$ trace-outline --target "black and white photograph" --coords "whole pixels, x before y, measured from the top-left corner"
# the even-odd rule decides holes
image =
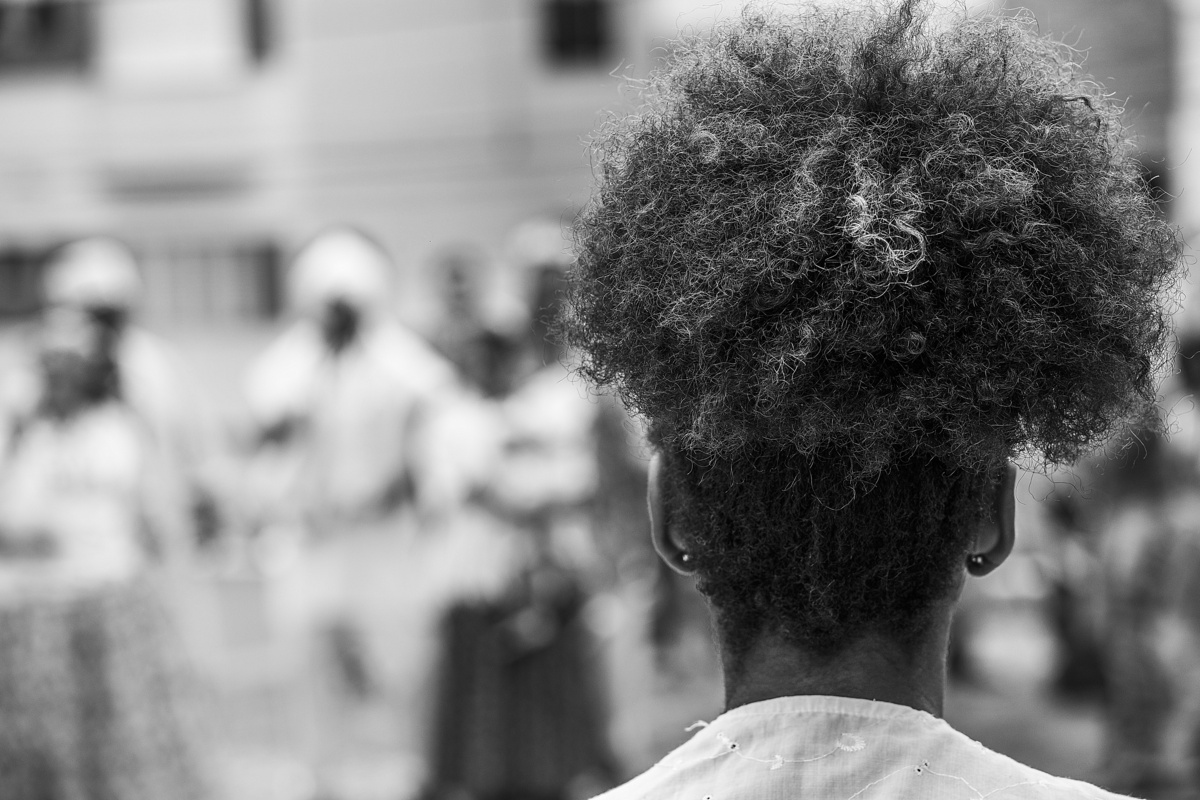
[[[1200,0],[0,0],[0,800],[1195,800],[1200,797],[1200,407]]]

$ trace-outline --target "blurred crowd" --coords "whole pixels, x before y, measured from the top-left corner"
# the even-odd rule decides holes
[[[46,308],[17,365],[3,378],[0,448],[0,798],[195,798],[221,796],[216,754],[227,722],[212,701],[222,671],[213,644],[256,637],[280,643],[271,675],[286,687],[286,736],[301,765],[293,797],[588,798],[645,765],[656,734],[637,714],[662,682],[706,684],[706,700],[718,691],[702,603],[653,559],[644,512],[645,468],[639,429],[613,398],[594,397],[570,376],[552,332],[567,261],[560,227],[531,222],[515,232],[506,246],[511,287],[498,293],[482,252],[448,249],[438,268],[445,318],[432,342],[401,324],[391,313],[393,263],[371,236],[345,226],[322,231],[296,253],[287,273],[291,318],[245,373],[243,419],[214,420],[179,353],[139,323],[139,267],[132,251],[117,240],[90,237],[54,251],[44,271]],[[223,602],[196,589],[215,574],[224,584]]]
[[[322,231],[294,255],[288,271],[290,320],[245,374],[243,420],[212,419],[181,356],[139,323],[140,276],[134,252],[108,237],[79,240],[54,251],[44,272],[46,308],[0,396],[0,797],[73,800],[222,797],[214,756],[224,734],[213,642],[257,637],[282,643],[269,672],[287,691],[286,731],[301,768],[290,795],[298,800],[420,797],[432,800],[582,800],[637,772],[682,737],[682,724],[719,710],[720,688],[704,605],[693,589],[662,567],[651,551],[644,502],[646,456],[642,430],[614,398],[594,395],[569,375],[569,359],[552,334],[569,259],[559,226],[532,222],[515,231],[503,250],[511,286],[499,293],[487,254],[467,248],[446,250],[437,268],[443,320],[427,338],[402,325],[391,311],[393,263],[371,236],[345,226]],[[951,666],[958,681],[987,681],[978,643],[995,609],[1031,608],[1052,641],[1051,677],[1058,693],[1104,702],[1108,784],[1147,797],[1193,796],[1200,787],[1200,432],[1191,404],[1200,380],[1200,340],[1182,338],[1180,368],[1167,382],[1169,438],[1137,430],[1072,475],[1029,477],[1018,565],[967,598],[954,635]],[[254,602],[220,606],[197,590],[200,575],[218,575],[227,587],[252,587]],[[364,766],[363,753],[390,767],[377,774]]]
[[[1018,550],[1011,569],[991,582],[969,587],[952,633],[950,659],[951,676],[968,683],[988,680],[986,657],[972,653],[971,638],[998,616],[1029,616],[1044,633],[1044,648],[1024,656],[1043,665],[1017,671],[1042,681],[1052,697],[1068,702],[1098,705],[1102,712],[1103,744],[1095,774],[1114,790],[1145,798],[1191,798],[1200,794],[1200,427],[1194,400],[1200,389],[1200,338],[1186,330],[1179,332],[1173,368],[1164,381],[1156,417],[1132,422],[1104,449],[1066,471],[1026,473],[1018,499]],[[1005,661],[995,650],[987,655]]]

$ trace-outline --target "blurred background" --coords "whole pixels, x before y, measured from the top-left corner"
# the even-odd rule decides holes
[[[649,548],[640,428],[615,402],[568,381],[546,333],[569,256],[567,228],[590,192],[586,139],[607,114],[628,107],[627,79],[646,75],[677,30],[736,12],[741,3],[657,0],[0,0],[0,795],[7,799],[227,798],[231,800],[584,799],[645,768],[687,737],[686,726],[720,713],[721,689],[705,608],[691,586],[661,569]],[[955,627],[947,718],[979,741],[1036,766],[1149,797],[1200,797],[1200,430],[1193,407],[1200,322],[1187,301],[1178,314],[1180,360],[1163,387],[1170,440],[1133,429],[1106,457],[1059,475],[1024,473],[1018,487],[1021,542],[1011,565],[971,587]],[[1043,30],[1086,52],[1086,68],[1126,104],[1163,211],[1191,238],[1200,226],[1196,146],[1200,138],[1200,5],[1188,0],[1027,0]]]

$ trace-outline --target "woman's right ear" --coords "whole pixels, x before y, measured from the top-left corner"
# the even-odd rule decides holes
[[[696,573],[692,557],[671,527],[666,508],[663,481],[663,459],[661,454],[656,452],[652,457],[649,468],[647,496],[653,546],[661,559],[676,572],[682,575],[690,576]]]

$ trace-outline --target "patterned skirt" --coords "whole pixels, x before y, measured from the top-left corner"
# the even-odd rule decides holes
[[[158,594],[145,582],[76,591],[69,595],[29,598],[0,607],[0,799],[17,800],[193,800],[207,796],[195,722],[195,688],[187,672],[183,653]]]

